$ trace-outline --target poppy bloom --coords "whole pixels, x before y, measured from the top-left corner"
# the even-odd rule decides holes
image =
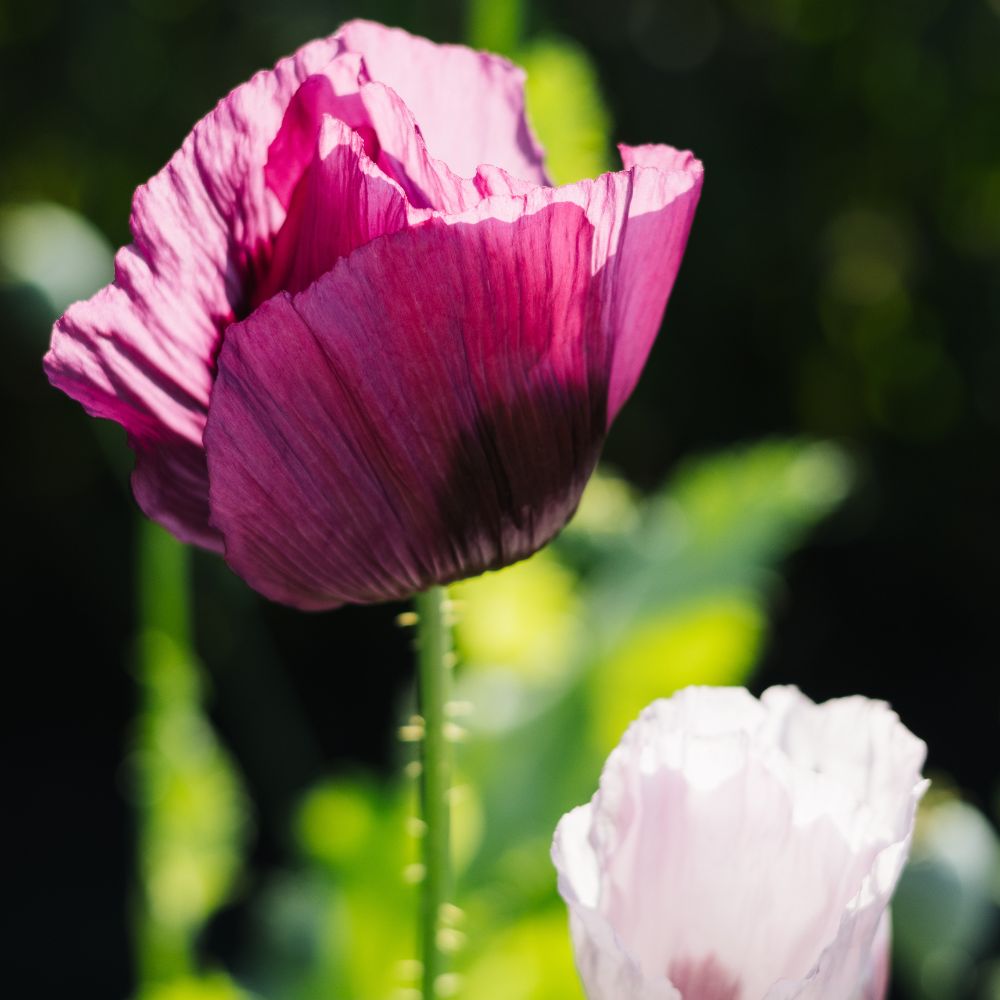
[[[93,414],[121,423],[136,454],[133,490],[143,511],[182,539],[219,551],[252,586],[273,599],[308,609],[395,598],[524,558],[548,541],[572,514],[608,429],[640,375],[678,269],[701,187],[702,167],[692,155],[663,146],[621,147],[624,170],[561,188],[548,186],[541,152],[524,118],[522,72],[499,57],[429,42],[373,23],[352,22],[234,90],[196,126],[165,168],[135,192],[131,221],[133,243],[117,253],[115,282],[67,311],[56,325],[45,365],[49,379]]]
[[[691,688],[646,708],[608,759],[594,800],[562,818],[552,847],[561,892],[569,907],[577,963],[589,1000],[882,1000],[888,982],[889,902],[909,849],[916,807],[926,785],[920,775],[926,748],[884,703],[856,697],[816,705],[793,688],[771,688],[758,701],[742,689]]]

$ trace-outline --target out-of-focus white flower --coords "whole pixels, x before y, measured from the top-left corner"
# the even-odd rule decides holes
[[[917,804],[927,785],[920,775],[926,746],[909,732],[886,704],[856,696],[816,705],[794,688],[770,688],[759,701],[741,688],[690,688],[646,708],[609,757],[593,800],[562,817],[552,846],[561,894],[568,904],[577,965],[590,1000],[882,1000],[888,979],[889,903],[909,848]]]

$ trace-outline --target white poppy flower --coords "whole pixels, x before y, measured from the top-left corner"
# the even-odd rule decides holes
[[[917,804],[927,785],[920,773],[926,750],[885,703],[854,696],[817,705],[792,687],[768,689],[759,701],[741,688],[690,688],[646,708],[609,757],[593,800],[562,817],[552,847],[561,893],[569,907],[576,962],[590,1000],[882,1000],[888,981],[889,903],[909,848]]]

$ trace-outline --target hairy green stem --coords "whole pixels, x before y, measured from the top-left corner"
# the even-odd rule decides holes
[[[438,979],[445,971],[445,957],[440,946],[441,913],[451,894],[450,819],[449,795],[451,784],[450,750],[446,732],[451,640],[445,588],[433,587],[415,599],[415,609],[417,614],[418,682],[419,707],[423,722],[421,795],[424,824],[423,853],[424,876],[422,884],[421,931],[422,993],[425,1000],[436,1000]]]

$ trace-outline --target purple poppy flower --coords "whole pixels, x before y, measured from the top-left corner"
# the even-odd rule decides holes
[[[96,415],[123,425],[137,457],[132,488],[143,511],[182,539],[219,551],[252,586],[273,599],[308,609],[395,598],[524,558],[548,541],[572,514],[611,423],[634,386],[656,333],[682,256],[702,182],[702,166],[692,155],[663,146],[621,147],[624,170],[560,188],[548,186],[539,148],[524,118],[521,71],[499,57],[429,42],[373,23],[352,22],[234,90],[196,126],[166,167],[135,193],[131,222],[134,242],[116,255],[116,280],[58,320],[45,366],[50,381]]]

